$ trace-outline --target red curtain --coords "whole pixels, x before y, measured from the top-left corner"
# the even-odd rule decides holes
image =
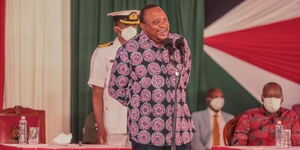
[[[264,69],[288,79],[297,83],[300,83],[300,18],[297,18],[284,21],[256,27],[248,29],[223,34],[205,38],[205,44],[218,49],[238,58]]]
[[[5,0],[0,0],[0,110],[3,109],[3,102],[4,84],[4,73],[5,53]]]

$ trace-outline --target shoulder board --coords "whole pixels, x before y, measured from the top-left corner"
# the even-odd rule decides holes
[[[102,48],[107,47],[113,45],[113,42],[110,42],[106,43],[98,45],[98,48]]]

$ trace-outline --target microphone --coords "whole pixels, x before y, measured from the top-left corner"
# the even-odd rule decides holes
[[[171,148],[172,150],[176,150],[176,144],[175,139],[176,131],[176,127],[177,105],[178,105],[177,98],[177,92],[180,78],[180,74],[177,68],[174,60],[174,56],[173,55],[176,49],[173,46],[173,40],[169,38],[168,38],[163,41],[164,48],[165,47],[168,51],[171,63],[173,64],[176,69],[175,74],[175,90],[174,88],[175,93],[173,101],[173,111],[174,109],[172,116],[172,133],[171,144]]]
[[[185,57],[184,53],[185,55],[184,45],[185,45],[182,37],[180,38],[175,41],[175,45],[177,49],[179,49],[180,54],[181,58],[181,63],[184,63],[184,55]]]
[[[174,52],[175,52],[175,48],[173,47],[173,43],[172,39],[168,38],[164,40],[163,43],[164,47],[168,50],[169,56],[169,57],[173,56]]]

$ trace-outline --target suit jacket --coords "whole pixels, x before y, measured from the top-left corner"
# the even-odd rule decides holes
[[[194,112],[192,115],[192,119],[194,123],[196,131],[193,139],[191,143],[191,150],[206,150],[206,145],[208,142],[210,138],[212,131],[210,123],[210,116],[207,108],[206,110]],[[225,112],[221,112],[225,122],[229,121],[230,119],[234,118],[234,116],[230,114]]]

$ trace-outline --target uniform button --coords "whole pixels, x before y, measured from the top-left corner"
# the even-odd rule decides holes
[[[105,110],[108,110],[108,107],[105,107]]]

